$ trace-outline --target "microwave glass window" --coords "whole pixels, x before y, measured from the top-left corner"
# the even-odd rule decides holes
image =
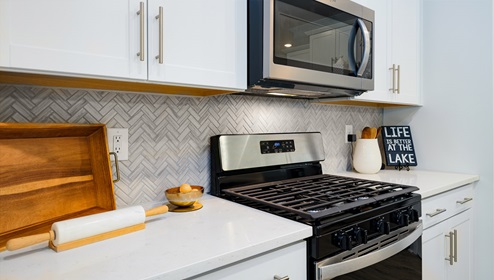
[[[274,63],[350,76],[356,76],[350,64],[352,50],[354,55],[356,68],[362,63],[364,38],[358,25],[356,16],[341,11],[333,7],[315,1],[299,0],[275,0],[274,13]],[[371,56],[362,77],[367,78],[372,78],[372,58]],[[369,47],[372,47],[372,22],[362,20],[371,35],[371,43]],[[355,41],[351,40],[352,28],[356,34]]]

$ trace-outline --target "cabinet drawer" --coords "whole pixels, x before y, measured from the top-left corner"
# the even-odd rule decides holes
[[[422,201],[422,217],[424,225],[424,229],[444,220],[472,207],[474,195],[473,185],[470,184],[444,193],[427,198]]]
[[[275,275],[282,277],[288,276],[291,279],[306,279],[306,249],[306,241],[300,241],[300,242],[251,258],[236,263],[193,278],[195,280],[227,280],[231,279],[240,280],[263,279],[274,279]]]

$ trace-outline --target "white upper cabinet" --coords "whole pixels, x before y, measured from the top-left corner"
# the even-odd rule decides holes
[[[139,2],[134,0],[125,1],[119,0],[80,0],[74,1],[52,0],[39,1],[33,0],[0,0],[0,66],[22,70],[33,70],[100,76],[142,79],[147,79],[147,64],[140,62],[136,54],[139,48],[139,17],[136,13],[139,8]]]
[[[356,2],[372,9],[375,11],[374,42],[374,61],[375,87],[374,91],[367,92],[356,98],[359,101],[378,103],[405,105],[421,105],[420,74],[420,49],[421,43],[420,24],[422,0],[415,1],[403,0],[353,0]]]
[[[247,76],[246,41],[247,24],[246,15],[246,0],[211,0],[207,1],[195,0],[74,0],[70,1],[54,0],[0,0],[0,66],[5,70],[48,73],[64,75],[145,80],[169,84],[216,88],[245,89]],[[162,55],[162,64],[159,58],[160,50]],[[162,11],[161,20],[159,16],[160,6]]]
[[[149,9],[150,20],[148,24],[149,48],[149,80],[163,82],[185,84],[194,84],[214,87],[219,86],[229,88],[246,88],[247,66],[246,50],[247,46],[247,17],[245,0],[170,0],[166,1],[154,0],[149,0]],[[163,42],[161,52],[163,57],[161,62],[156,58],[160,53],[160,46],[159,41],[160,27],[159,20],[155,19],[161,6],[163,11],[163,22],[161,28]]]

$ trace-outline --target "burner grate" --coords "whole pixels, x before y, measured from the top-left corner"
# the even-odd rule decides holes
[[[259,184],[233,188],[222,190],[227,194],[254,202],[259,203],[282,210],[295,213],[305,219],[314,220],[355,208],[368,206],[393,198],[403,197],[412,192],[418,190],[417,187],[359,179],[324,174],[313,176]]]

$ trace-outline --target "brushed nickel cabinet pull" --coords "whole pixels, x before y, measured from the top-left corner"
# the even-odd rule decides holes
[[[274,276],[274,280],[289,280],[289,276],[285,276],[283,277],[276,275]]]
[[[449,264],[452,266],[454,263],[454,234],[453,232],[449,232],[449,234],[444,236],[450,238],[449,242],[450,248],[449,254],[449,258],[445,258],[445,260],[449,261]]]
[[[396,69],[396,65],[394,64],[391,66],[393,67],[388,69],[392,71],[392,88],[388,89],[393,93],[397,92],[396,91],[396,87],[395,86],[396,82],[395,75]]]
[[[427,213],[426,215],[430,217],[434,217],[434,216],[438,215],[447,211],[447,209],[436,209],[436,211],[432,213]]]
[[[473,198],[465,198],[461,201],[456,201],[456,203],[460,204],[464,204],[468,202],[473,200]]]
[[[401,74],[400,69],[400,65],[398,65],[396,70],[397,72],[397,86],[396,93],[400,94],[400,78]]]
[[[458,250],[457,252],[458,246],[457,241],[458,233],[456,229],[455,229],[453,233],[454,235],[454,262],[457,262]]]
[[[137,13],[140,17],[140,49],[138,53],[136,55],[140,57],[140,61],[144,61],[145,58],[144,53],[144,33],[145,35],[144,24],[145,17],[144,10],[144,2],[140,2],[140,8],[138,12]]]
[[[161,5],[159,8],[159,13],[155,18],[159,20],[159,53],[155,58],[159,60],[159,64],[163,64],[163,8]]]

